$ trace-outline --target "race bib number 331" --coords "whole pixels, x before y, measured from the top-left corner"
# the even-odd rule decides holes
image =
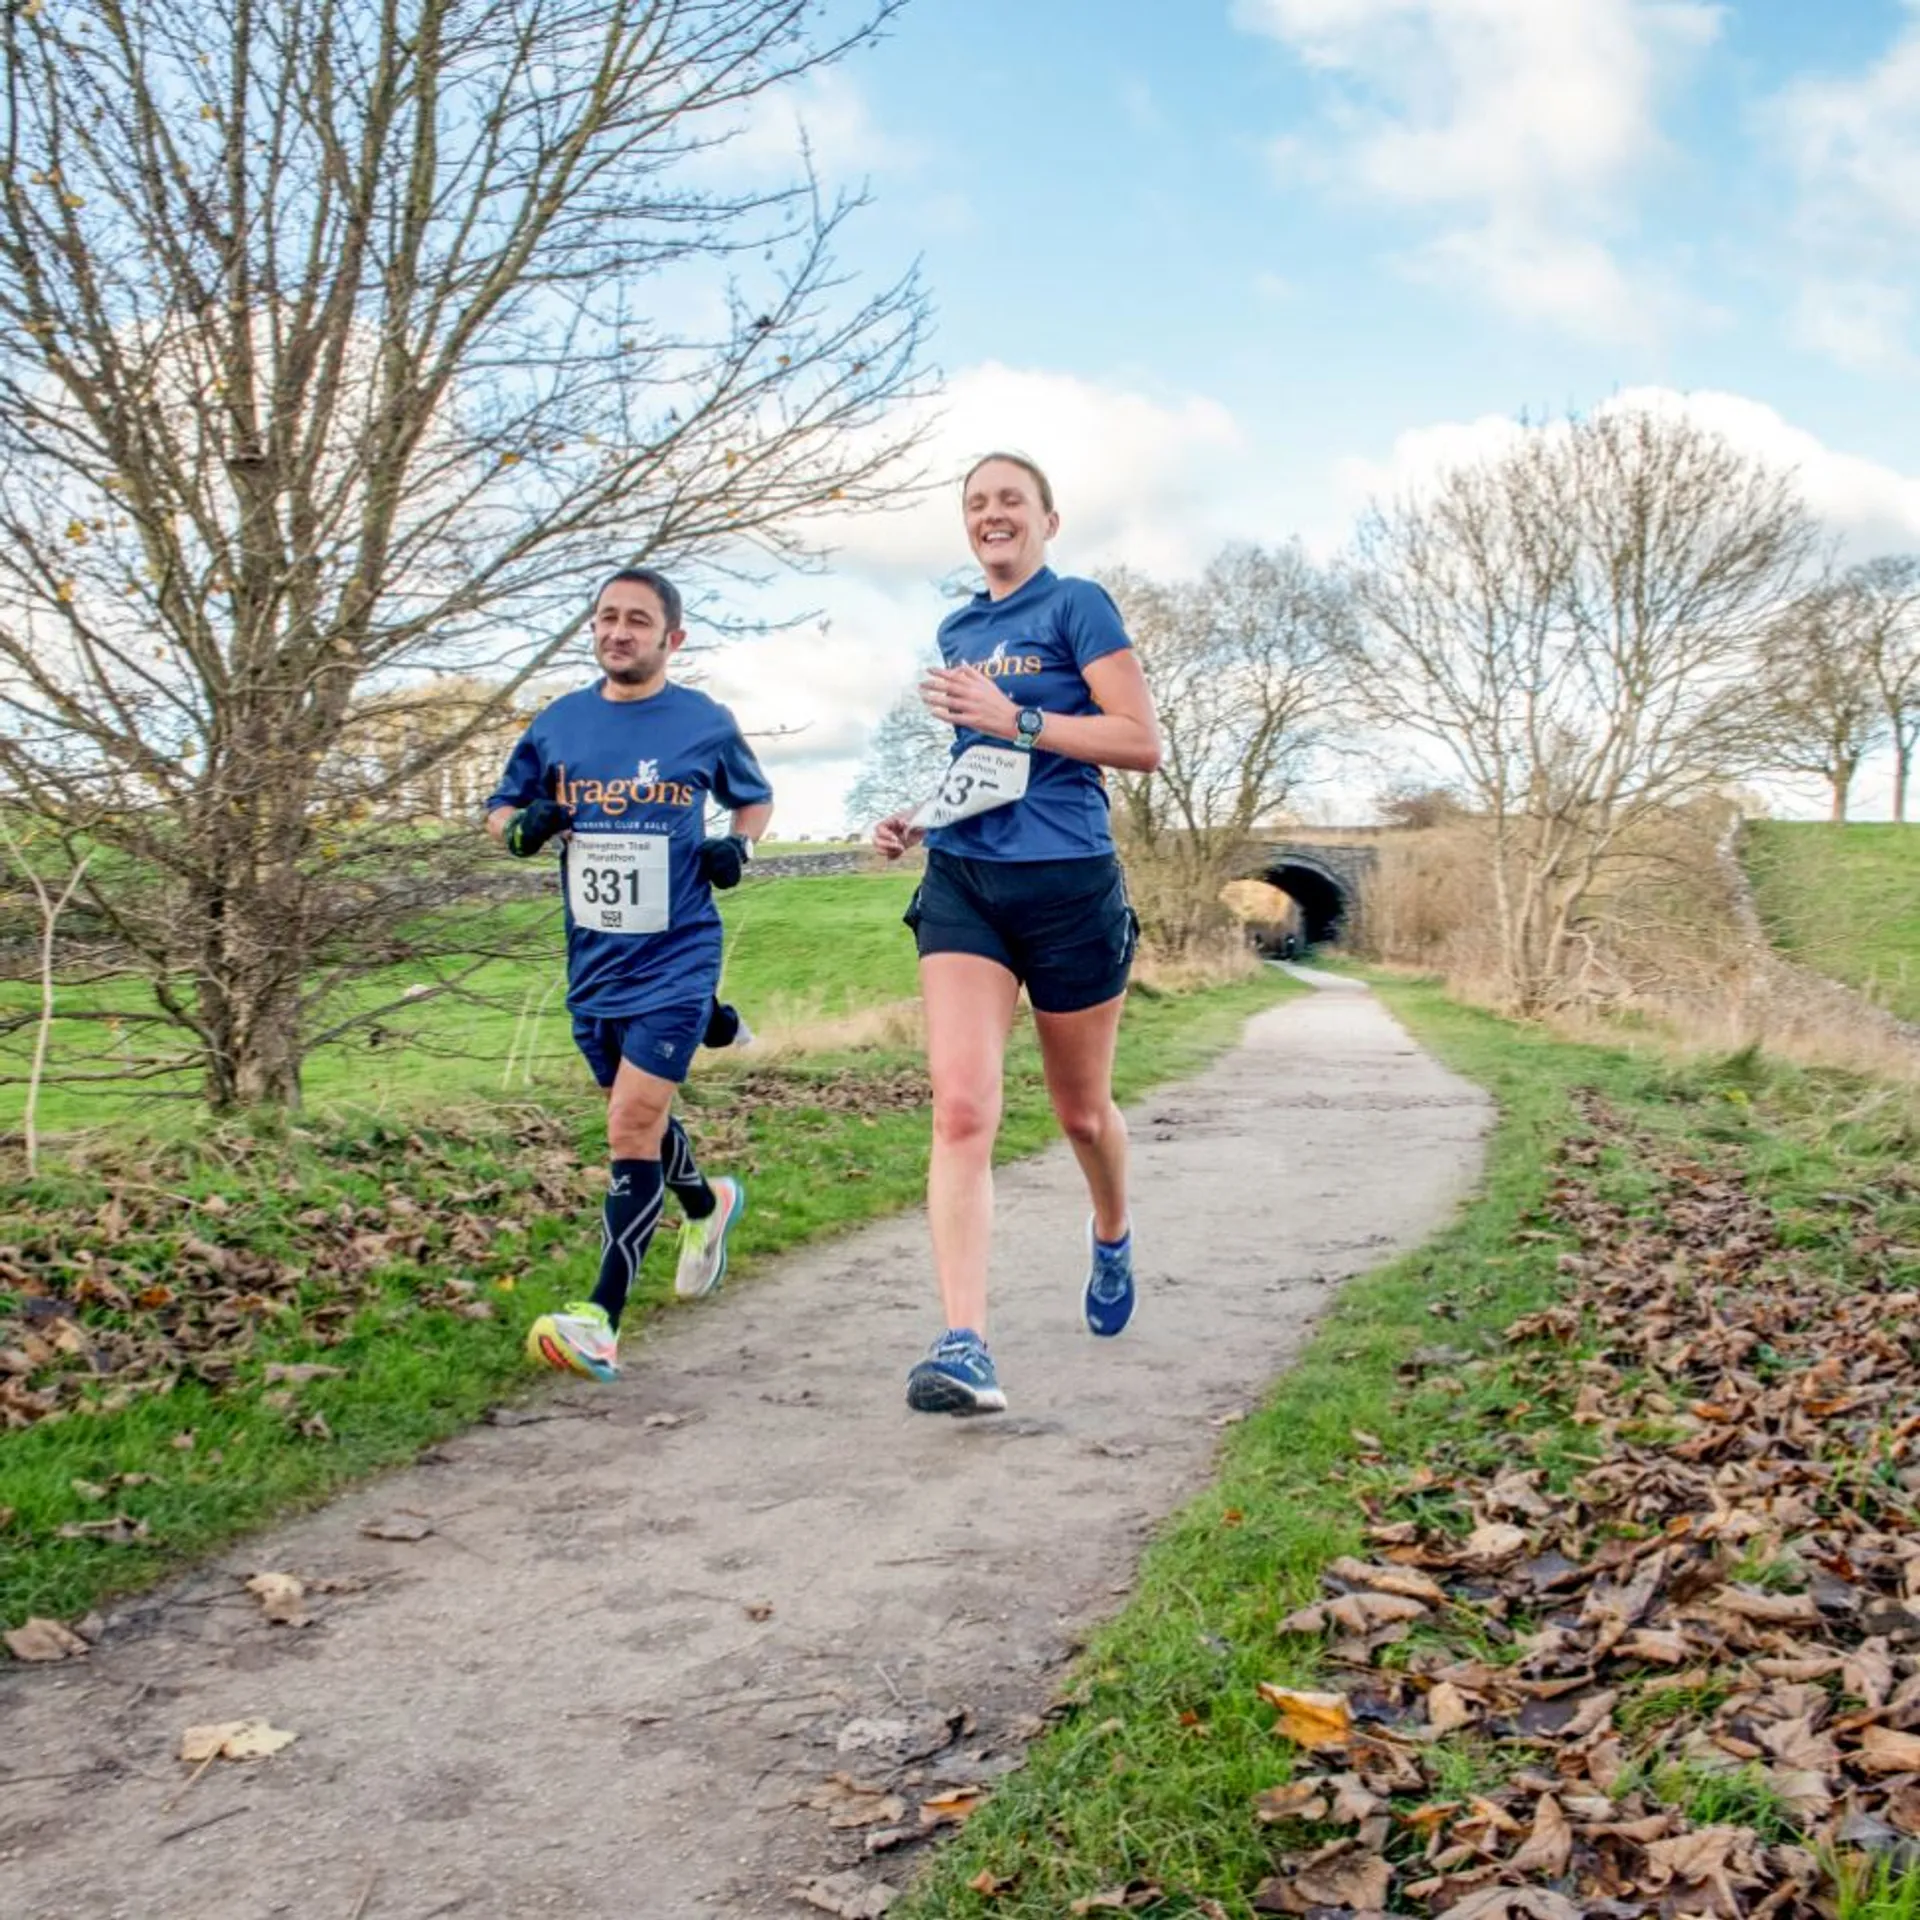
[[[667,835],[626,834],[574,835],[567,845],[565,859],[568,904],[576,926],[624,936],[665,931],[670,923],[669,842]]]

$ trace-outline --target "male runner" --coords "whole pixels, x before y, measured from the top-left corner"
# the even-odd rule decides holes
[[[601,682],[563,696],[537,715],[515,748],[488,807],[487,830],[512,853],[528,858],[559,836],[566,898],[568,997],[576,1043],[607,1096],[609,1177],[599,1277],[590,1299],[537,1318],[528,1335],[529,1352],[543,1363],[601,1380],[616,1377],[618,1324],[670,1188],[686,1214],[675,1284],[683,1298],[710,1293],[725,1273],[727,1234],[745,1209],[744,1188],[736,1178],[703,1179],[684,1130],[670,1112],[674,1092],[716,1019],[723,932],[711,890],[735,886],[772,813],[772,790],[729,710],[697,690],[670,682],[666,666],[685,640],[679,591],[654,569],[628,568],[615,573],[600,589],[591,620]],[[706,837],[707,796],[732,812],[726,835]]]

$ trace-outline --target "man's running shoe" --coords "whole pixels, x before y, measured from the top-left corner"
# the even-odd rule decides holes
[[[677,1296],[688,1299],[701,1298],[719,1288],[727,1267],[727,1241],[732,1224],[745,1214],[746,1200],[743,1184],[735,1178],[722,1176],[710,1182],[716,1201],[714,1212],[702,1219],[686,1219],[680,1231],[675,1287]]]
[[[1004,1411],[1008,1402],[998,1383],[993,1361],[982,1338],[968,1328],[949,1331],[934,1343],[927,1357],[910,1370],[906,1403],[916,1411],[965,1415]]]
[[[1088,1328],[1098,1337],[1114,1337],[1127,1327],[1134,1309],[1136,1296],[1132,1262],[1131,1228],[1118,1244],[1109,1247],[1098,1240],[1091,1215],[1088,1222],[1089,1270],[1083,1296],[1083,1310]]]
[[[527,1336],[527,1350],[534,1360],[557,1370],[572,1372],[595,1380],[608,1381],[618,1377],[617,1336],[604,1308],[592,1302],[575,1302],[561,1312],[541,1315],[532,1323]]]

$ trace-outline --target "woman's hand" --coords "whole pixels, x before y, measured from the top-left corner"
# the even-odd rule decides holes
[[[890,816],[877,824],[873,831],[872,838],[875,848],[888,860],[896,859],[924,838],[924,830],[910,825],[911,815],[905,811]]]
[[[922,700],[935,717],[946,723],[1010,741],[1017,737],[1017,706],[980,668],[972,666],[930,669],[920,686]]]

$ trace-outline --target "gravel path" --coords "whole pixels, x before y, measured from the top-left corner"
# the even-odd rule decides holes
[[[836,1773],[898,1791],[907,1828],[928,1799],[1012,1767],[1079,1635],[1118,1604],[1153,1525],[1206,1480],[1221,1426],[1287,1365],[1335,1282],[1430,1234],[1474,1182],[1490,1112],[1485,1098],[1418,1050],[1371,996],[1344,985],[1265,1012],[1213,1069],[1134,1110],[1142,1311],[1125,1339],[1096,1343],[1078,1323],[1085,1194],[1064,1147],[1002,1173],[992,1336],[1011,1412],[972,1423],[908,1414],[900,1389],[936,1318],[923,1220],[910,1214],[790,1258],[709,1304],[664,1315],[630,1348],[617,1386],[563,1385],[512,1425],[480,1427],[321,1512],[258,1537],[121,1614],[86,1661],[0,1672],[0,1909],[17,1920],[391,1920],[796,1915],[801,1881],[857,1914],[872,1882],[907,1883],[913,1849],[862,1857],[867,1831],[831,1819],[889,1813],[877,1799],[848,1803]],[[183,1728],[255,1716],[299,1737],[274,1757],[192,1771],[175,1758]],[[336,1585],[311,1595],[312,1625],[268,1626],[239,1583],[262,1569]],[[416,1540],[370,1538],[362,1528],[394,1518],[432,1529]]]

